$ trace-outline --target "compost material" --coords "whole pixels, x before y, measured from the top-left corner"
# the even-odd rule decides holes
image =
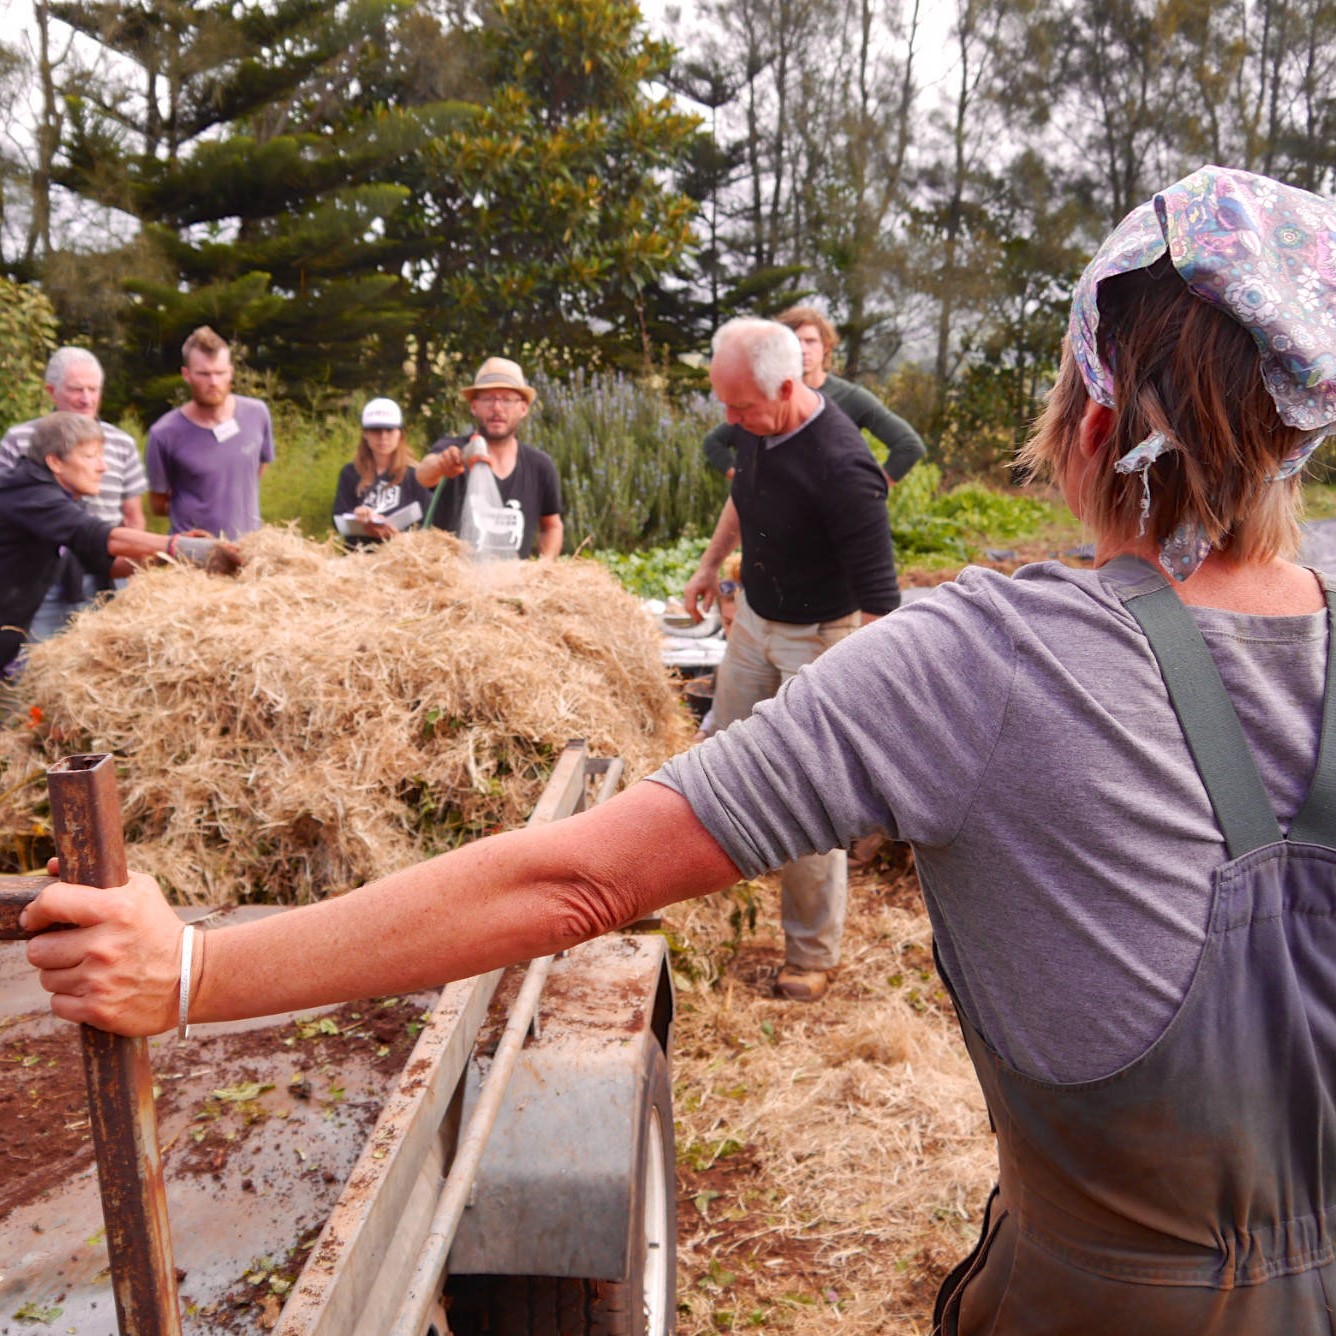
[[[677,1331],[681,1336],[748,1330],[796,1336],[929,1336],[934,1295],[947,1271],[973,1247],[998,1162],[986,1112],[950,1003],[933,967],[930,928],[905,846],[895,845],[869,869],[852,869],[842,963],[826,998],[818,1005],[788,1003],[773,996],[773,978],[784,959],[777,874],[670,909],[679,988],[673,1071],[677,1097],[679,1268]]]
[[[658,632],[631,597],[595,562],[473,564],[443,531],[416,532],[346,555],[285,530],[266,529],[242,541],[248,564],[234,581],[176,565],[143,572],[108,604],[81,615],[61,636],[31,649],[0,741],[0,830],[9,839],[11,867],[35,861],[46,825],[44,769],[64,754],[109,751],[119,757],[121,798],[132,864],[157,874],[182,902],[304,901],[357,885],[477,834],[521,824],[564,743],[581,736],[594,756],[621,756],[631,779],[647,773],[690,740],[691,726],[661,660]]]

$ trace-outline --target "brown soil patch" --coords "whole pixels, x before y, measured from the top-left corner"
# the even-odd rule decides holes
[[[9,1027],[0,1022],[0,1137],[0,1219],[18,1204],[61,1182],[86,1166],[94,1158],[78,1032],[72,1025],[48,1035],[25,1037],[17,1042],[4,1034]]]
[[[18,1203],[31,1200],[90,1164],[94,1156],[78,1028],[63,1025],[51,1033],[7,1039],[0,1028],[0,1220]],[[260,1079],[264,1069],[271,1070],[274,1053],[299,1043],[304,1066],[336,1067],[355,1051],[385,1078],[386,1092],[415,1043],[421,1004],[395,999],[386,1004],[352,1003],[305,1022],[218,1036],[207,1040],[212,1061],[227,1070],[234,1087]],[[190,1140],[164,1149],[165,1168],[172,1174],[218,1174],[253,1135],[265,1135],[266,1124],[251,1101],[225,1097],[205,1102]],[[169,1058],[155,1057],[158,1118],[175,1110],[177,1091]],[[355,1114],[369,1132],[381,1105],[363,1103]],[[23,1017],[16,1017],[6,1028],[13,1032]]]

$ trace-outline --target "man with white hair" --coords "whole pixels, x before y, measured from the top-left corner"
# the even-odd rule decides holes
[[[713,695],[717,729],[747,716],[805,664],[864,624],[895,609],[900,603],[886,503],[888,482],[851,419],[803,382],[802,348],[792,330],[774,321],[741,319],[728,322],[714,335],[711,382],[733,428],[738,457],[729,493],[713,536],[685,590],[685,607],[696,618],[718,598],[718,572],[726,557],[741,543],[741,594]],[[824,996],[839,958],[847,894],[847,862],[844,850],[798,858],[781,869],[781,906],[787,957],[775,983],[778,993],[792,1000],[815,1001]]]
[[[136,443],[127,433],[101,421],[106,466],[97,495],[86,498],[84,505],[96,518],[120,527],[142,530],[146,528],[142,498],[148,485]],[[89,349],[66,345],[52,355],[45,370],[44,387],[55,412],[73,412],[97,421],[104,381],[102,365]],[[62,629],[75,612],[88,605],[100,589],[113,587],[108,579],[85,572],[73,552],[65,552],[45,598],[32,621],[30,639],[42,641]],[[42,419],[34,419],[11,427],[0,442],[0,470],[9,470],[26,454],[35,428]]]

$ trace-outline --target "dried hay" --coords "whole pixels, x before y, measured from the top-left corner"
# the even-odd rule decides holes
[[[177,565],[144,572],[106,606],[79,617],[63,635],[33,648],[16,692],[15,715],[0,736],[0,827],[17,840],[41,822],[43,787],[19,782],[72,752],[113,752],[122,760],[120,790],[132,862],[157,874],[183,901],[303,900],[351,887],[483,830],[522,824],[566,740],[584,737],[593,756],[621,756],[631,779],[648,772],[689,741],[690,725],[662,665],[656,627],[600,566],[589,562],[472,564],[445,533],[410,533],[346,556],[284,530],[266,529],[244,540],[249,565],[232,581]]]
[[[783,960],[776,877],[751,887],[759,910],[755,935],[737,932],[738,891],[674,907],[671,923],[690,968],[681,972],[674,1069],[680,1174],[678,1332],[690,1336],[733,1330],[761,1330],[806,1336],[838,1329],[853,1336],[927,1336],[936,1285],[974,1243],[984,1200],[996,1174],[995,1151],[981,1097],[954,1018],[931,964],[931,929],[906,867],[853,877],[842,965],[825,1000],[809,1007],[771,996],[772,973]],[[701,956],[718,968],[699,969]]]

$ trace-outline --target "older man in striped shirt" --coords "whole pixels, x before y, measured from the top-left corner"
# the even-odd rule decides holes
[[[107,467],[98,494],[85,500],[86,507],[98,518],[118,526],[142,530],[146,528],[142,498],[148,484],[135,441],[125,431],[101,422]],[[96,356],[88,350],[67,345],[53,354],[45,371],[45,389],[54,410],[72,412],[97,420],[103,385],[103,370]],[[104,585],[98,578],[83,571],[73,554],[67,552],[42,604],[34,618],[29,633],[31,640],[45,639],[62,629],[75,612],[88,605]],[[26,452],[39,418],[11,427],[0,442],[0,487],[5,474]]]

